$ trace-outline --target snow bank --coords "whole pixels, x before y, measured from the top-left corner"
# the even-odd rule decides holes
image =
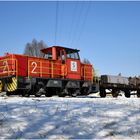
[[[56,97],[46,98],[38,98],[30,97],[32,98],[14,97],[0,97],[0,137],[5,139],[6,138],[11,139],[30,138],[35,139],[33,138],[41,139],[39,138],[56,139],[116,139],[140,139],[140,103],[139,99],[135,98],[129,98],[131,99],[123,98],[115,98],[117,99],[109,98],[102,99],[100,98],[88,98],[90,97],[82,98],[60,98]]]

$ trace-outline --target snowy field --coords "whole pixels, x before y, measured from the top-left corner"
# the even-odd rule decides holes
[[[0,139],[18,139],[23,138],[27,139],[31,138],[33,139],[37,138],[38,139],[42,138],[51,139],[128,139],[140,139],[140,99],[136,98],[132,98],[128,99],[124,97],[119,97],[115,99],[110,97],[102,99],[98,97],[93,96],[82,98],[81,97],[77,98],[61,98],[55,97],[47,98],[43,97],[39,98],[32,97],[28,98],[19,97],[0,97]]]

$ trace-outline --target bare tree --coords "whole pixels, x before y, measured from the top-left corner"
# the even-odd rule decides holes
[[[98,83],[100,79],[100,77],[97,73],[97,71],[95,71],[94,67],[92,67],[93,73],[93,81],[96,83]],[[91,64],[91,63],[88,59],[84,58],[82,62],[85,64]]]
[[[47,48],[48,47],[44,42],[43,40],[39,41],[39,42],[35,39],[33,39],[31,43],[27,43],[25,47],[24,54],[25,55],[34,56],[39,57],[43,57],[43,54],[40,50],[44,48]]]
[[[86,64],[91,64],[89,60],[85,58],[84,58],[82,62]]]
[[[91,64],[91,63],[88,59],[84,58],[82,62],[82,63],[87,64]],[[94,67],[93,68],[93,72],[95,72]]]

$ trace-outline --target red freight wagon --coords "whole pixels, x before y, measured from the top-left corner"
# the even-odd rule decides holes
[[[88,64],[85,64],[81,63],[79,55],[79,50],[57,46],[53,46],[53,47],[46,48],[42,50],[41,50],[44,54],[43,58],[27,56],[23,55],[11,54],[7,54],[4,56],[0,58],[0,78],[3,84],[4,88],[8,95],[18,93],[16,94],[21,94],[24,96],[28,96],[32,94],[36,96],[40,96],[43,94],[47,95],[45,96],[50,96],[53,94],[59,94],[57,95],[62,96],[69,95],[74,96],[86,93],[89,93],[91,90],[93,80],[92,65]]]

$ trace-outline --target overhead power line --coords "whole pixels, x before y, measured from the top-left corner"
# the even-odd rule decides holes
[[[62,13],[67,12],[68,12],[69,8],[67,11],[64,11],[64,4],[65,3],[61,3],[58,1],[56,1],[55,12],[55,22],[54,39],[54,44],[57,45],[58,41],[58,31],[60,27],[61,33],[62,34],[63,34],[63,38],[64,37],[68,34],[68,40],[66,41],[69,41],[69,47],[70,47],[75,44],[77,44],[77,43],[80,39],[84,30],[85,26],[89,11],[91,2],[73,2],[72,4],[73,6],[71,10],[70,18],[66,21],[63,23],[67,22],[66,23],[64,27],[62,21],[62,15],[64,16],[66,15]],[[60,26],[57,25],[59,25],[58,22],[59,18],[61,18],[60,20],[61,22]],[[68,20],[69,22],[69,29],[68,26]],[[63,29],[65,28],[67,29],[67,32],[66,31],[66,30]],[[60,39],[60,35],[59,33],[59,37]],[[63,4],[62,6],[61,4],[62,4]],[[62,8],[63,6],[63,10]],[[62,32],[63,31],[64,31],[63,33]]]
[[[58,24],[58,15],[59,5],[59,1],[56,2],[56,7],[55,20],[55,38],[54,43],[56,46],[57,40],[57,32],[58,28],[57,30],[58,26],[57,28]]]
[[[90,0],[87,4],[86,8],[85,6],[85,11],[83,19],[81,23],[81,30],[79,26],[79,31],[77,33],[77,41],[75,37],[75,43],[78,43],[84,31],[86,22],[87,20],[88,15],[90,10],[91,3]]]
[[[71,10],[72,8],[71,12],[71,15],[69,19],[70,19],[69,22],[69,28],[67,29],[69,29],[67,33],[68,34],[68,38],[69,44],[69,46],[71,42],[73,37],[74,30],[76,18],[78,17],[78,2],[76,1],[71,4]],[[72,7],[72,6],[73,6],[74,7]]]
[[[84,6],[83,2],[77,2],[76,9],[74,12],[75,12],[73,16],[72,14],[74,20],[73,21],[73,27],[71,27],[71,41],[70,39],[71,43],[70,41],[70,47],[72,45],[74,40],[75,40],[75,37],[77,33],[78,28],[80,24],[82,16],[82,13]]]
[[[72,22],[70,27],[69,40],[70,43],[68,44],[71,46],[77,43],[80,39],[84,29],[87,18],[89,12],[90,6],[91,3],[89,2],[79,2],[75,3],[75,6],[73,10],[74,14],[72,16],[72,20],[71,20]]]

